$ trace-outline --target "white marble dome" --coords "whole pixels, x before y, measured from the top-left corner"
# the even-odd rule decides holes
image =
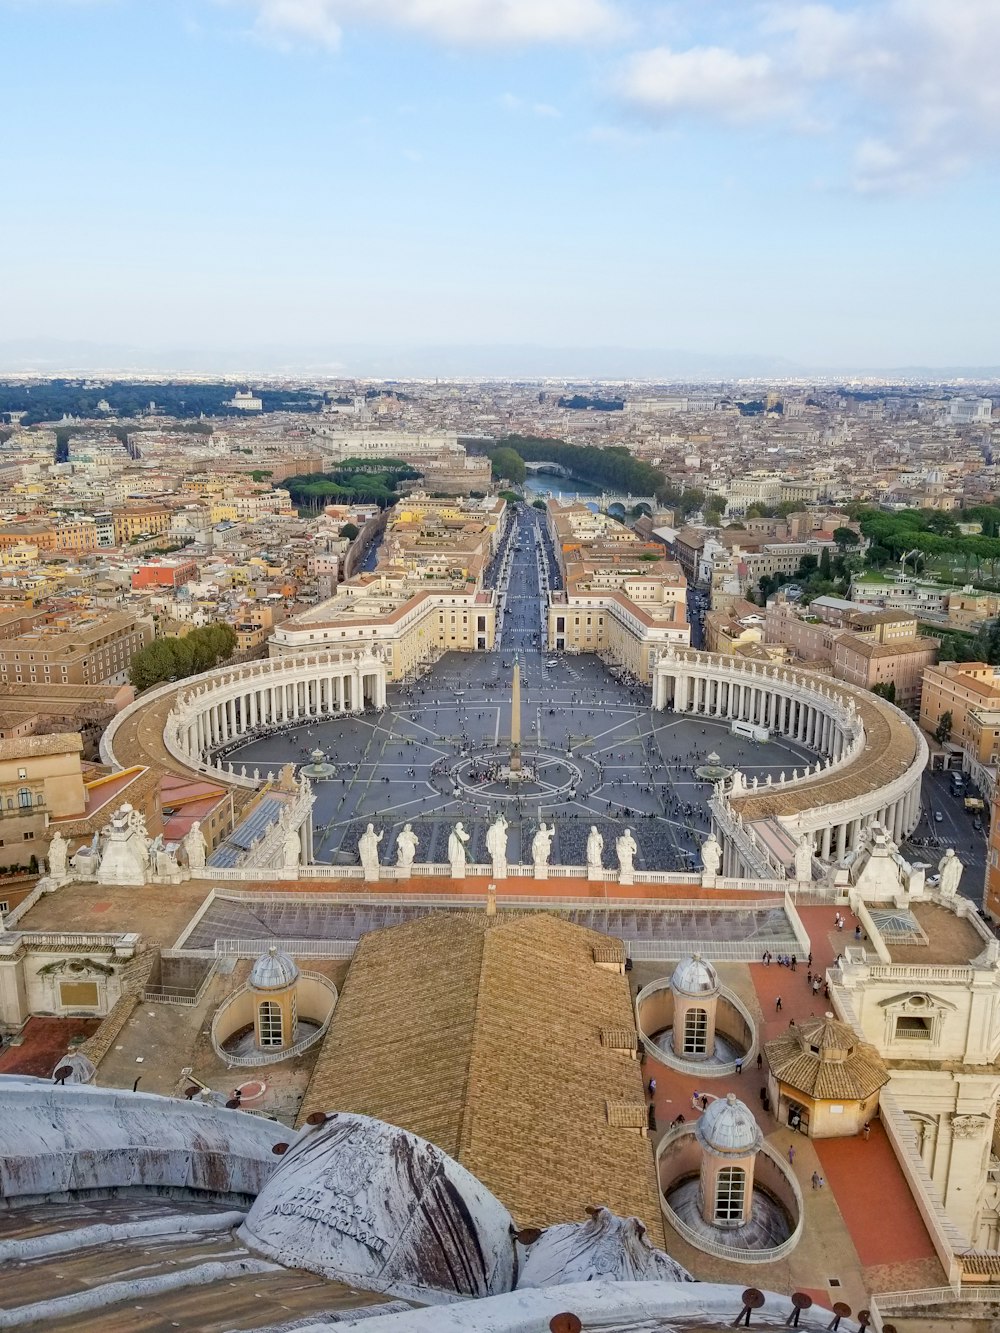
[[[292,959],[275,946],[270,946],[266,953],[260,956],[253,965],[249,979],[249,986],[255,990],[281,990],[292,984],[298,979],[299,969]]]
[[[695,954],[681,960],[672,974],[670,984],[673,992],[693,997],[704,997],[717,994],[719,989],[719,982],[717,974],[713,966],[699,955]]]
[[[335,1112],[313,1117],[281,1157],[276,1171],[260,1192],[238,1234],[251,1250],[286,1267],[301,1268],[364,1290],[383,1292],[424,1303],[440,1303],[467,1297],[482,1297],[512,1290],[517,1272],[513,1221],[506,1208],[474,1176],[435,1145],[407,1131],[366,1116]]]
[[[517,1284],[518,1290],[605,1279],[623,1282],[694,1281],[689,1272],[667,1254],[652,1244],[642,1222],[637,1217],[621,1218],[602,1206],[587,1210],[591,1215],[587,1222],[569,1222],[550,1226],[527,1249]]]
[[[744,1156],[758,1151],[763,1141],[763,1134],[752,1112],[732,1092],[725,1097],[713,1101],[695,1124],[695,1133],[703,1148],[713,1153],[728,1156]]]

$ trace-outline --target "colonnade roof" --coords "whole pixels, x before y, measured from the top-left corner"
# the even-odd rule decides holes
[[[793,816],[826,805],[852,801],[883,788],[904,774],[917,758],[918,739],[897,709],[873,696],[850,691],[865,730],[865,743],[858,755],[842,767],[818,774],[779,791],[760,791],[733,798],[732,805],[748,820],[754,821],[776,816]],[[827,683],[817,676],[814,681],[817,686]]]
[[[808,688],[832,690],[845,700],[852,699],[865,731],[865,745],[851,762],[830,771],[823,771],[783,789],[761,789],[731,798],[731,804],[746,820],[760,821],[779,816],[794,816],[824,805],[852,801],[886,786],[904,774],[917,758],[918,736],[899,709],[870,693],[820,675],[794,669],[789,672],[792,679]],[[716,666],[739,666],[725,655],[698,653],[676,653],[679,666],[697,667],[708,659]],[[753,673],[742,669],[740,683],[765,688],[774,681],[770,672]]]

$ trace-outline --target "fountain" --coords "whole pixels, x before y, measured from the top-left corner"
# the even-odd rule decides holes
[[[301,767],[300,772],[311,780],[327,780],[335,776],[337,771],[336,766],[328,761],[323,750],[318,747],[310,753],[310,763]]]

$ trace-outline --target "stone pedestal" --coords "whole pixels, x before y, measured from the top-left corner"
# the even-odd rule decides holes
[[[604,880],[604,872],[602,868],[591,866],[587,866],[587,879],[591,882],[599,882]]]
[[[621,870],[619,873],[618,884],[629,886],[634,884],[634,870],[631,869],[627,870]]]
[[[540,880],[547,880],[549,868],[547,864],[543,865],[536,864],[534,867],[534,878]]]
[[[705,888],[712,888],[716,887],[719,876],[707,872],[703,872],[701,878],[701,885]]]

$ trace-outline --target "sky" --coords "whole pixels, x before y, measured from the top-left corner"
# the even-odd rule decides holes
[[[6,184],[0,215],[0,370],[4,351],[54,342],[137,348],[199,347],[205,353],[335,358],[354,348],[490,347],[680,349],[721,357],[758,355],[812,368],[999,365],[1000,0],[787,0],[92,0],[0,0],[0,152]]]

